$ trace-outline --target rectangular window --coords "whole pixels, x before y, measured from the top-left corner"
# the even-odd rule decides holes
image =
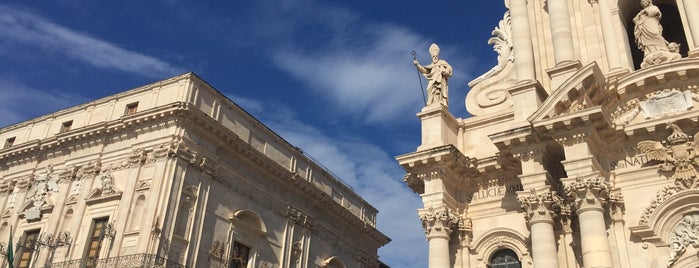
[[[96,267],[96,261],[99,257],[99,252],[101,248],[105,229],[109,218],[100,218],[94,220],[91,230],[89,234],[89,238],[86,251],[84,257],[86,260],[86,267]]]
[[[65,132],[70,131],[73,123],[72,119],[71,121],[67,121],[62,124],[60,132],[61,133]]]
[[[25,232],[24,236],[21,240],[17,249],[19,252],[18,256],[19,261],[18,268],[26,268],[30,267],[34,251],[36,244],[35,244],[37,240],[41,230],[33,230]]]
[[[247,262],[249,257],[250,249],[250,248],[236,241],[234,241],[234,242],[231,255],[230,268],[242,268],[247,267]]]
[[[5,143],[3,147],[3,149],[9,148],[13,146],[16,137],[10,137],[12,138],[8,138]]]
[[[138,104],[138,102],[134,102],[136,103],[133,103],[126,105],[125,112],[124,114],[127,115],[133,114],[137,112]]]

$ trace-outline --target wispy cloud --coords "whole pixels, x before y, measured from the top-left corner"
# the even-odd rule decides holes
[[[30,118],[39,116],[75,105],[87,101],[84,97],[75,94],[56,92],[49,92],[32,88],[11,79],[0,77],[0,127],[7,126]]]
[[[17,47],[37,49],[46,52],[71,58],[99,68],[113,69],[153,77],[161,77],[183,72],[182,70],[168,63],[157,58],[123,48],[103,40],[70,29],[56,24],[40,16],[7,6],[0,5],[0,36],[4,36],[0,46],[8,46],[13,45]]]
[[[379,253],[382,259],[394,267],[426,267],[427,245],[415,209],[422,206],[418,196],[412,193],[400,180],[404,173],[388,153],[379,147],[367,141],[349,137],[330,137],[323,131],[300,121],[294,111],[282,105],[266,103],[262,110],[263,104],[255,100],[236,96],[229,96],[234,101],[256,116],[288,141],[316,159],[351,186],[359,194],[379,210],[378,228],[394,240],[389,245],[380,249]]]

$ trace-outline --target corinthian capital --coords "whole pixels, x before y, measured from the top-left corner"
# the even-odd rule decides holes
[[[427,237],[429,239],[433,237],[440,236],[448,238],[451,234],[458,226],[460,222],[460,218],[458,214],[446,208],[437,209],[431,208],[426,209],[422,209],[418,211],[424,229]]]
[[[610,185],[604,178],[598,177],[580,177],[574,182],[566,185],[565,189],[567,196],[571,199],[573,208],[579,213],[583,210],[590,209],[602,210],[607,204],[609,197]]]
[[[534,189],[532,189],[529,195],[519,198],[521,206],[525,213],[525,218],[530,225],[541,221],[553,223],[553,221],[561,210],[562,199],[557,195],[555,191],[546,190],[545,192],[539,193]]]

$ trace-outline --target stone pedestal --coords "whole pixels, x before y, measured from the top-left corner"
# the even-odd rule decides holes
[[[454,116],[449,112],[447,108],[437,103],[424,107],[421,112],[417,114],[422,123],[422,144],[417,149],[418,151],[450,144],[456,144],[456,138],[458,130],[458,123]]]

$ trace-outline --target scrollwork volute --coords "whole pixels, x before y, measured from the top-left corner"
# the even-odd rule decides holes
[[[590,209],[603,210],[606,206],[609,199],[610,185],[604,178],[598,177],[579,177],[575,182],[568,184],[565,188],[566,194],[570,199],[572,208],[579,213],[585,210]]]
[[[525,218],[530,225],[543,221],[552,223],[557,217],[561,210],[562,204],[562,199],[557,195],[555,191],[548,191],[541,193],[537,193],[536,190],[532,189],[529,195],[518,199],[525,214]]]

